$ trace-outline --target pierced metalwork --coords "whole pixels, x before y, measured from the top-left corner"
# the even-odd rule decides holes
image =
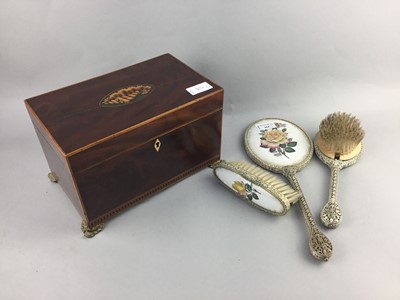
[[[315,152],[318,158],[331,169],[331,174],[329,192],[329,198],[327,202],[324,206],[321,212],[320,217],[323,225],[329,228],[336,228],[341,224],[342,220],[342,212],[340,207],[337,201],[337,195],[339,179],[339,173],[342,168],[348,167],[354,164],[359,160],[361,153],[361,148],[359,153],[354,157],[347,160],[343,160],[331,158],[327,156],[322,152],[317,143],[314,144]]]
[[[245,144],[246,152],[250,158],[260,166],[266,169],[283,174],[289,181],[294,189],[303,194],[300,186],[295,175],[299,171],[305,167],[311,160],[313,153],[313,142],[306,132],[298,126],[288,121],[281,119],[265,119],[254,122],[250,125],[246,131],[245,136]],[[268,120],[277,120],[291,124],[304,134],[307,140],[307,144],[308,146],[305,158],[297,164],[289,163],[285,166],[274,164],[263,159],[253,151],[252,147],[249,140],[249,132],[253,126],[259,122]],[[303,195],[298,199],[299,206],[304,218],[309,234],[309,246],[311,253],[317,260],[328,261],[332,254],[333,247],[330,241],[317,227],[304,195]]]

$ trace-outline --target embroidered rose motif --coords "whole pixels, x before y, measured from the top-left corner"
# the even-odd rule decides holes
[[[244,183],[239,181],[235,181],[233,185],[232,186],[232,187],[236,192],[242,196],[246,196],[245,184]]]
[[[232,187],[237,193],[237,194],[243,198],[246,198],[251,201],[254,199],[254,200],[258,200],[259,198],[257,194],[256,193],[261,194],[257,190],[252,187],[252,184],[245,183],[242,181],[234,181]]]
[[[261,143],[263,147],[270,148],[279,148],[280,143],[281,144],[286,144],[288,141],[287,136],[287,132],[284,132],[280,130],[272,130],[264,132],[264,136],[263,134],[264,139],[261,139]]]
[[[272,126],[269,126],[270,129],[260,130],[260,147],[269,149],[269,152],[274,154],[275,157],[283,156],[289,159],[287,153],[291,153],[296,152],[294,148],[298,143],[291,138],[288,138],[288,135],[285,123],[273,123]]]

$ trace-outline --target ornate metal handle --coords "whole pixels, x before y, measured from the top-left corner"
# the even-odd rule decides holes
[[[329,228],[335,228],[341,224],[342,218],[342,213],[340,207],[337,202],[337,196],[339,177],[339,171],[343,168],[338,160],[337,163],[330,165],[331,173],[330,185],[329,192],[329,200],[324,206],[322,210],[320,215],[323,225]]]
[[[313,218],[310,210],[304,195],[299,198],[298,202],[308,229],[310,237],[309,238],[309,246],[311,253],[315,258],[319,260],[328,261],[332,254],[332,245],[328,238],[318,229]],[[294,189],[301,192],[301,188],[293,172],[286,172],[285,175],[288,179]]]
[[[362,146],[357,154],[353,158],[346,160],[335,159],[328,156],[321,152],[316,142],[315,145],[315,152],[318,158],[331,169],[331,176],[329,193],[329,197],[328,201],[323,208],[320,215],[322,223],[329,228],[336,228],[341,223],[342,219],[342,213],[340,208],[336,200],[338,187],[339,177],[339,171],[344,168],[352,165],[356,163],[360,157]]]

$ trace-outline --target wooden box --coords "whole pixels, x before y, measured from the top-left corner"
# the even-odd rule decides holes
[[[223,89],[219,86],[196,72],[168,53],[141,63],[67,87],[25,100],[25,103],[50,168],[49,178],[54,182],[58,182],[83,218],[82,229],[89,238],[100,231],[105,221],[136,203],[205,167],[218,160],[220,155],[223,97]]]

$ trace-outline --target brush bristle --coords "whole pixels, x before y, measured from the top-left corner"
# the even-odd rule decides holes
[[[357,145],[361,142],[364,137],[364,130],[361,128],[360,121],[355,117],[350,114],[340,112],[336,112],[329,115],[321,122],[319,129],[320,135],[324,142],[331,152],[332,151],[341,155],[347,154],[354,150]]]
[[[252,175],[256,176],[262,180],[267,184],[277,190],[285,198],[290,202],[294,202],[296,200],[302,195],[301,192],[295,190],[289,185],[282,181],[278,178],[267,171],[257,166],[241,161],[236,162],[231,162],[231,164],[243,170]]]

